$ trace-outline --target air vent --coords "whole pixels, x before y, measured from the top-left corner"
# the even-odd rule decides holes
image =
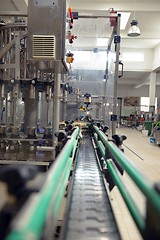
[[[54,59],[56,58],[55,53],[55,36],[53,35],[33,35],[33,39],[32,52],[32,57],[35,59],[42,59],[49,60]]]

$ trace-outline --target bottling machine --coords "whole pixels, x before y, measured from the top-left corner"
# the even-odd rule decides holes
[[[70,22],[73,21],[71,14],[69,11],[68,2],[60,0],[50,1],[33,0],[28,2],[28,17],[21,18],[16,16],[12,17],[6,24],[4,21],[0,28],[0,109],[1,113],[0,124],[0,134],[1,154],[0,159],[20,161],[29,160],[34,161],[34,164],[43,158],[43,162],[55,159],[56,137],[54,133],[59,130],[59,111],[60,99],[63,104],[65,98],[62,94],[66,91],[61,90],[61,84],[68,69],[65,60],[65,41],[66,31],[69,27]]]

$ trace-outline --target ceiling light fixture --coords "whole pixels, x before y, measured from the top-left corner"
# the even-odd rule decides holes
[[[130,30],[129,28],[128,36],[131,37],[135,37],[140,36],[140,30],[138,26],[136,25],[138,25],[138,21],[136,20],[132,20]]]
[[[135,37],[140,36],[140,30],[138,26],[136,25],[138,25],[138,21],[136,20],[134,19],[136,19],[135,16],[135,9],[134,12],[134,18],[130,24],[131,24],[131,26],[127,35],[130,37]],[[135,0],[134,4],[135,2],[135,5],[134,10],[136,7],[136,0]]]

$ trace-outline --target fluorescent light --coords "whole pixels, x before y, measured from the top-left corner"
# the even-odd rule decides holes
[[[97,38],[97,41],[96,45],[100,47],[107,47],[108,43],[108,38]]]
[[[120,23],[120,28],[121,30],[125,30],[127,24],[130,16],[131,14],[131,12],[117,12],[121,14]]]

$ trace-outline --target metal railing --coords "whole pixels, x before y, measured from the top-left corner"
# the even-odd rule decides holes
[[[94,126],[94,131],[93,136],[101,155],[104,159],[108,170],[114,182],[117,186],[136,224],[141,234],[144,239],[152,239],[156,240],[160,239],[160,229],[159,225],[160,219],[160,193],[155,189],[154,185],[150,182],[139,172],[137,168],[136,169],[125,155],[112,141],[108,141],[107,136],[96,126]],[[118,171],[114,163],[114,162],[118,163],[127,173],[132,180],[135,185],[139,188],[146,198],[147,202],[146,213],[146,217],[144,218],[137,207],[131,195],[127,190],[125,184],[124,186],[123,180]]]
[[[28,202],[25,206],[16,220],[13,224],[12,229],[8,236],[7,235],[6,240],[15,240],[30,239],[34,240],[43,239],[51,239],[48,237],[52,236],[56,226],[62,201],[64,198],[66,188],[72,165],[76,152],[79,140],[79,127],[77,127],[72,134],[71,137],[67,142],[53,164],[48,171],[46,180],[40,192],[32,195]]]

